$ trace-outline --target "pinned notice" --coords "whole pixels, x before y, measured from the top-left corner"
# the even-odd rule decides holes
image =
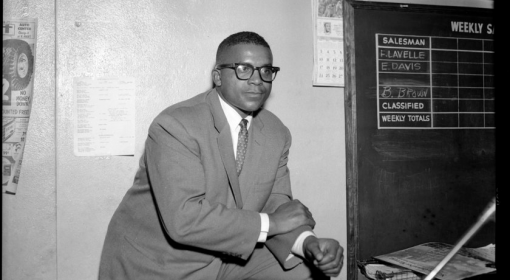
[[[122,155],[134,155],[135,143],[135,82],[134,78],[105,77],[101,78],[80,77],[74,79],[74,154],[77,156],[99,156]]]

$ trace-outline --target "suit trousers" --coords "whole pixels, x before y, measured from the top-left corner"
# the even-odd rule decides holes
[[[317,268],[310,266],[305,262],[303,262],[291,269],[284,270],[270,251],[265,246],[258,244],[250,258],[245,262],[234,259],[224,259],[221,265],[220,271],[216,279],[219,280],[269,280],[326,280],[330,278],[323,275]]]

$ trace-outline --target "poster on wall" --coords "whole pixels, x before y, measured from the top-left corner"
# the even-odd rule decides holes
[[[314,86],[319,86],[344,87],[344,58],[343,35],[343,19],[342,10],[343,0],[312,0],[312,15],[314,28],[313,32],[314,52],[313,83]]]
[[[2,114],[2,189],[5,193],[15,194],[16,192],[22,165],[23,153],[32,104],[35,66],[35,56],[37,33],[37,19],[32,19],[25,18],[21,19],[3,19],[3,57],[2,80],[2,95],[3,99]]]

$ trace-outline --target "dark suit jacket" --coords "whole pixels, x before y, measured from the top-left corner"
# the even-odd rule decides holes
[[[241,175],[237,177],[230,129],[220,104],[218,93],[213,89],[187,100],[169,107],[159,114],[151,124],[143,155],[133,185],[128,191],[113,216],[108,228],[100,263],[100,279],[213,279],[218,272],[220,260],[226,257],[234,257],[246,260],[254,250],[260,231],[260,212],[271,213],[280,205],[292,199],[287,161],[291,140],[290,132],[276,116],[263,108],[255,114],[249,130],[249,140],[246,158]],[[290,268],[303,261],[297,257],[285,261],[297,236],[309,227],[303,226],[289,233],[269,238],[265,244],[284,268]]]

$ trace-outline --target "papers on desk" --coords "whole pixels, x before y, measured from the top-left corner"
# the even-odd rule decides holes
[[[379,280],[384,280],[388,279],[395,280],[420,280],[425,276],[414,272],[412,270],[397,266],[383,263],[373,259],[374,260],[362,261],[358,261],[358,266],[363,275],[370,279]]]
[[[375,280],[389,279],[393,280],[400,279],[407,279],[411,280],[424,278],[451,250],[453,246],[448,244],[437,242],[430,242],[387,254],[373,257],[376,261],[374,262],[358,262],[358,265],[365,276]],[[487,246],[479,248],[461,248],[457,254],[453,257],[435,277],[442,280],[459,280],[483,274],[495,272],[495,245],[491,244]],[[363,270],[360,265],[365,269]]]
[[[495,262],[495,244],[490,244],[486,246],[478,248],[463,248],[467,251],[481,259],[488,260],[492,262]]]

